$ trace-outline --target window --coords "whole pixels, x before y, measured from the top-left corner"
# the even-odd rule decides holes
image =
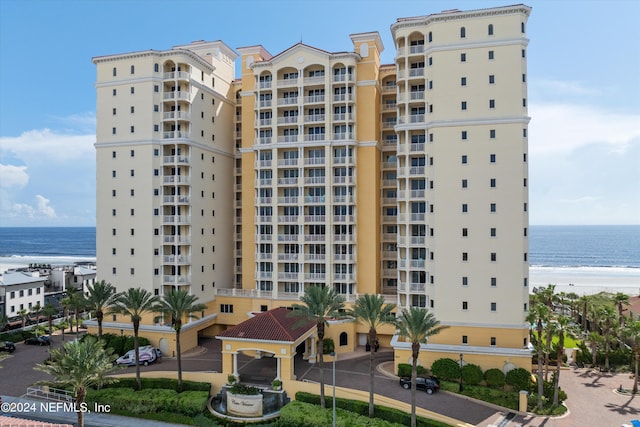
[[[523,211],[526,212],[527,212],[527,205],[526,201],[523,205]]]
[[[521,53],[522,58],[525,58],[526,56],[525,49],[523,49],[522,48]]]
[[[524,253],[524,262],[527,262],[528,258],[528,254],[526,253]]]
[[[467,335],[463,335],[462,338],[462,344],[464,345],[468,344],[468,337]]]
[[[112,115],[114,115],[115,117],[116,113],[116,108],[113,108],[112,111]]]
[[[112,134],[115,135],[116,133],[116,127],[112,127]]]
[[[497,278],[495,277],[491,277],[490,282],[491,287],[496,287],[497,285]]]
[[[116,267],[112,267],[112,274],[115,275],[117,270],[116,271]]]
[[[468,237],[468,228],[462,228],[462,236],[464,237]]]
[[[131,177],[135,176],[135,170],[133,169],[130,170],[130,175]]]
[[[116,230],[114,227],[112,230],[112,235],[115,236],[116,234]]]
[[[490,259],[493,263],[494,262],[497,260],[497,253],[493,252],[490,255]]]
[[[465,77],[461,77],[461,86],[466,86],[467,84],[467,78]]]
[[[112,72],[112,74],[114,77],[117,76],[117,68],[115,67],[113,67]]]
[[[461,158],[461,163],[466,165],[468,160],[467,155],[462,155]]]
[[[130,93],[133,94],[135,93],[135,89],[134,87],[130,87]]]
[[[159,106],[160,105],[154,104],[153,110],[155,111],[153,112],[159,112]]]
[[[527,105],[527,103],[526,98],[523,98],[522,101],[522,107],[526,107]]]
[[[115,96],[116,96],[117,92],[117,89],[113,89],[112,91],[112,95]]]
[[[491,129],[490,132],[490,137],[491,139],[495,139],[496,137],[496,131],[495,129]]]
[[[154,85],[154,92],[157,93],[159,92],[159,85]]]
[[[464,213],[468,212],[468,206],[465,202],[465,204],[462,204],[462,212]]]
[[[464,286],[468,286],[468,277],[464,276],[463,278],[462,276],[462,285]]]
[[[488,27],[488,35],[494,35],[494,29],[493,24],[489,24]]]
[[[462,188],[467,188],[468,186],[468,180],[466,179],[462,179],[461,185],[462,183]]]
[[[130,150],[130,157],[135,157],[135,150]]]
[[[527,237],[528,231],[526,226],[523,230],[523,234],[526,238]]]
[[[462,304],[462,310],[468,310],[468,303],[467,301],[463,301]]]
[[[133,106],[130,107],[130,112],[133,113],[135,112],[135,107]]]
[[[462,255],[462,261],[468,261],[468,254],[467,252],[463,252]]]
[[[494,99],[490,99],[489,102],[489,107],[490,109],[494,109],[495,107],[495,101]]]
[[[154,66],[154,72],[159,72],[159,64],[155,63]]]
[[[233,305],[231,304],[221,304],[220,307],[220,312],[223,313],[233,313]]]
[[[527,187],[527,178],[524,178],[523,181],[523,186],[526,187]]]
[[[344,346],[348,345],[348,336],[346,332],[341,332],[339,338],[339,344],[340,346]]]
[[[489,75],[489,84],[494,84],[495,82],[495,76],[493,75]]]
[[[132,207],[130,210],[130,215],[133,216],[134,216],[134,213],[135,211]]]
[[[522,82],[525,83],[526,83],[526,74],[523,73],[522,76]]]
[[[525,24],[523,21],[521,24],[521,33],[525,33]]]
[[[496,337],[490,337],[490,345],[492,346],[496,346]]]
[[[527,312],[528,310],[528,304],[526,303],[525,302],[523,306],[524,312]]]
[[[461,104],[461,110],[467,110],[467,103],[466,101],[462,101]]]
[[[112,151],[112,158],[116,158],[116,151]]]
[[[158,132],[159,130],[159,125],[155,124],[157,125],[154,125],[153,130],[154,128],[154,132]]]
[[[491,178],[490,181],[490,186],[491,188],[495,188],[496,186],[496,180],[495,178]]]
[[[466,140],[467,138],[467,131],[461,131],[461,138],[462,140]]]
[[[135,74],[135,66],[133,65],[131,65],[130,70],[130,74]]]
[[[466,53],[461,53],[460,56],[460,61],[462,62],[466,62]]]
[[[135,230],[136,229],[132,228],[130,230],[130,235],[133,235],[131,236],[135,235]]]
[[[135,128],[134,126],[130,126],[130,132],[133,133],[135,132]]]
[[[497,303],[493,302],[491,302],[490,305],[491,311],[494,312],[497,310]]]
[[[112,209],[112,216],[116,216],[116,209]]]
[[[465,38],[466,36],[466,31],[465,27],[461,27],[460,30],[460,38]]]
[[[428,35],[428,42],[431,43],[433,38],[432,36],[432,32],[429,32]]]
[[[495,163],[496,161],[496,154],[490,154],[490,163]]]
[[[133,275],[135,274],[135,268],[130,268],[130,274]]]

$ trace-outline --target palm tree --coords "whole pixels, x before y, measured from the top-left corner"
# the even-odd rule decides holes
[[[63,348],[52,350],[52,361],[37,364],[34,369],[42,371],[54,377],[53,383],[65,387],[73,388],[75,407],[81,409],[85,400],[87,388],[104,383],[117,381],[117,379],[105,376],[119,368],[112,365],[111,349],[104,349],[103,344],[94,338],[89,338],[82,341],[74,341],[66,343]],[[83,410],[77,410],[78,426],[84,427],[84,414]]]
[[[531,308],[527,317],[527,321],[536,325],[537,339],[537,344],[536,342],[538,364],[537,383],[538,388],[537,403],[538,409],[542,409],[543,383],[544,379],[543,372],[543,347],[542,336],[544,328],[544,324],[548,322],[550,314],[549,307],[541,303],[536,303]]]
[[[115,287],[101,279],[93,285],[87,285],[88,295],[86,299],[87,304],[86,306],[88,310],[95,312],[98,325],[98,339],[102,340],[102,326],[105,310],[113,303],[113,299],[116,293]]]
[[[75,288],[71,287],[67,291],[66,304],[68,308],[73,310],[76,324],[76,339],[79,335],[79,314],[80,310],[84,310],[87,306],[86,299],[82,293]],[[73,324],[71,324],[71,332],[73,332]]]
[[[625,324],[623,331],[623,335],[631,339],[633,345],[634,363],[634,382],[632,394],[638,394],[638,385],[639,381],[638,376],[639,372],[640,350],[640,320],[631,320]]]
[[[551,329],[554,335],[558,335],[557,363],[556,376],[555,374],[554,381],[553,407],[557,407],[559,403],[558,400],[559,384],[561,367],[563,363],[564,353],[564,344],[566,336],[574,336],[574,331],[571,325],[571,318],[563,315],[558,316]]]
[[[186,290],[181,289],[174,290],[164,295],[164,297],[154,309],[154,311],[167,315],[171,318],[172,326],[176,334],[176,347],[178,366],[178,392],[182,392],[182,373],[181,358],[180,335],[183,323],[183,318],[194,319],[199,317],[193,313],[206,310],[207,306],[198,302],[198,297],[194,295],[190,295]]]
[[[3,313],[0,313],[0,332],[2,332],[8,324],[9,320],[7,316]]]
[[[580,297],[578,303],[581,308],[581,319],[582,329],[587,332],[587,318],[588,308],[591,301],[591,297],[586,295],[582,295],[584,296]]]
[[[619,292],[612,296],[612,302],[616,305],[618,313],[618,321],[620,326],[624,325],[623,305],[629,305],[630,303],[629,296],[623,293]]]
[[[22,322],[22,330],[24,330],[25,329],[27,320],[29,316],[28,312],[26,309],[22,309],[17,312],[17,316],[20,317],[20,318]]]
[[[326,408],[325,400],[324,385],[325,384],[324,375],[323,363],[325,327],[328,327],[328,319],[339,316],[344,308],[344,298],[333,290],[327,287],[311,285],[305,288],[304,294],[300,299],[303,304],[293,304],[293,310],[291,315],[315,322],[317,329],[317,347],[320,372],[320,401],[322,409]]]
[[[42,315],[46,317],[47,318],[48,326],[49,334],[48,332],[50,342],[51,340],[53,325],[53,316],[57,314],[58,310],[51,304],[46,304],[42,310]]]
[[[41,310],[42,312],[42,307],[40,303],[41,302],[38,302],[30,308],[29,312],[34,316],[35,324],[35,335],[38,336],[39,322],[39,318]]]
[[[396,321],[397,332],[399,336],[411,342],[412,356],[411,397],[411,427],[416,427],[416,404],[415,400],[416,390],[417,365],[420,349],[420,344],[427,343],[428,338],[439,333],[444,328],[431,312],[424,308],[410,307],[410,309],[404,308]]]
[[[140,323],[144,314],[152,312],[154,307],[159,301],[158,297],[143,289],[139,288],[129,288],[127,291],[116,294],[114,298],[113,304],[110,310],[113,313],[129,316],[133,326],[134,336],[134,346],[136,373],[136,379],[138,390],[141,390],[141,385],[139,359],[139,331]]]
[[[394,321],[392,312],[395,308],[395,304],[385,304],[385,298],[381,295],[373,295],[365,294],[356,300],[349,314],[355,317],[368,328],[368,339],[370,346],[370,382],[369,405],[369,417],[374,418],[374,378],[375,356],[374,346],[377,341],[377,328],[384,324],[394,324]]]
[[[605,305],[600,308],[599,313],[601,318],[603,322],[603,330],[605,342],[605,370],[609,371],[609,362],[612,327],[615,322],[614,315],[615,317],[615,312],[613,307],[609,305]]]
[[[589,348],[592,354],[592,367],[596,368],[597,362],[597,354],[598,350],[602,344],[603,339],[601,335],[594,331],[595,332],[590,332],[587,338],[587,342],[589,343]]]

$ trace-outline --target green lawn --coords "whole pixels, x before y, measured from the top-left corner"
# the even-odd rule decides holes
[[[579,343],[582,341],[575,339],[571,337],[566,337],[565,335],[564,344],[565,349],[573,348],[577,348]],[[558,338],[559,337],[555,336],[552,339],[552,344],[554,344],[558,342]]]

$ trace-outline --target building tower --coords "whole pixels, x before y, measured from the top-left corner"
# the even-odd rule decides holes
[[[234,167],[235,137],[233,133],[234,103],[229,100],[230,87],[235,75],[235,52],[220,41],[194,43],[164,51],[147,51],[93,58],[97,68],[97,139],[96,143],[97,183],[97,253],[99,278],[113,284],[120,292],[132,287],[141,287],[158,296],[174,288],[185,288],[205,303],[213,299],[215,286],[231,286],[233,279],[232,229],[234,188],[230,185]]]
[[[396,48],[397,92],[397,155],[398,301],[401,306],[428,307],[448,329],[431,340],[440,350],[454,353],[471,352],[485,354],[503,351],[505,356],[527,345],[528,261],[528,192],[526,47],[525,25],[531,9],[522,5],[470,11],[448,11],[427,16],[399,19],[391,27]]]

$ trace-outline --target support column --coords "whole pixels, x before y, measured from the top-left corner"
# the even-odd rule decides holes
[[[281,380],[281,358],[278,357],[276,358],[277,362],[277,371],[276,378],[277,380]]]
[[[310,346],[309,363],[315,363],[316,361],[316,346],[315,335],[313,335],[308,338],[309,341],[310,339]]]
[[[238,354],[239,353],[235,352],[232,354],[233,358],[233,375],[237,378],[239,378],[238,367],[238,363],[237,358]]]

